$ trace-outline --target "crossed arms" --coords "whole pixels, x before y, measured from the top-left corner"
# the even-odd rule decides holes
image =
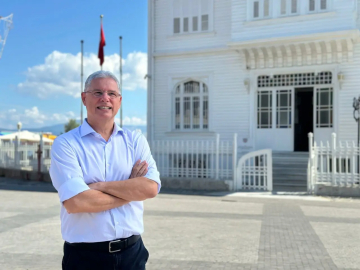
[[[155,162],[152,158],[148,144],[145,138],[141,135],[134,134],[133,147],[134,158],[138,160],[133,167],[129,179],[117,181],[98,182],[87,185],[84,180],[83,170],[87,170],[88,174],[91,167],[94,168],[97,166],[91,166],[86,161],[86,156],[83,154],[87,151],[93,155],[91,159],[95,160],[103,157],[101,155],[97,156],[92,153],[99,153],[96,144],[89,144],[93,142],[89,140],[86,151],[82,148],[83,146],[65,137],[60,137],[55,140],[51,152],[51,160],[50,175],[54,186],[58,192],[60,199],[68,213],[94,213],[104,211],[122,206],[132,201],[142,201],[156,196],[161,186],[159,176]],[[80,160],[82,160],[82,164],[84,168],[80,167]],[[82,140],[86,140],[87,136]]]
[[[129,179],[120,181],[102,182],[93,183],[89,185],[90,189],[80,193],[73,197],[63,202],[63,204],[68,213],[95,213],[111,209],[122,206],[132,201],[142,201],[156,196],[158,192],[158,184],[154,181],[144,177],[147,171],[147,164],[144,160],[143,162],[137,161],[133,168],[132,172]]]

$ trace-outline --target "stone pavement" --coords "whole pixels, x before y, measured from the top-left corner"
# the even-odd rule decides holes
[[[279,196],[249,193],[195,195],[183,194],[173,194],[165,193],[145,202],[145,231],[143,238],[151,256],[146,268],[151,270],[184,269],[350,269],[360,269],[360,200],[303,196]],[[60,269],[62,256],[62,241],[60,232],[59,203],[57,195],[49,184],[0,178],[0,269]]]

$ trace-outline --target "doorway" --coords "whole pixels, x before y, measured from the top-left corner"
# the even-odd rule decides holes
[[[314,108],[313,110],[314,91],[313,87],[308,87],[306,88],[295,88],[295,113],[294,118],[295,116],[294,137],[294,151],[303,151],[307,152],[309,149],[309,144],[308,133],[314,131],[313,118],[313,114]]]

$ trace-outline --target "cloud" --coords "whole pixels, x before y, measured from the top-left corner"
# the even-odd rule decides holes
[[[63,53],[58,51],[54,51],[46,57],[44,63],[31,67],[25,72],[26,80],[16,85],[19,92],[28,94],[43,99],[51,98],[55,96],[66,95],[74,97],[80,97],[80,87],[81,53],[75,55],[68,53]],[[147,83],[144,77],[147,73],[147,54],[140,52],[134,52],[129,54],[122,60],[123,66],[123,89],[127,90],[146,89]],[[95,54],[91,54],[85,55],[83,60],[84,66],[84,82],[89,75],[93,72],[99,70],[99,60]],[[103,69],[113,72],[119,79],[119,54],[105,56]]]
[[[147,120],[136,117],[125,117],[123,120],[123,124],[126,125],[135,125],[137,126],[142,125],[146,125],[146,121]]]
[[[47,114],[43,112],[39,111],[39,109],[35,106],[29,109],[24,109],[22,112],[15,109],[8,109],[10,110],[0,112],[0,128],[15,129],[18,122],[21,122],[24,127],[28,127],[35,128],[51,125],[60,124],[68,122],[70,118],[75,118],[75,113],[71,111],[61,114],[56,113],[54,114]]]
[[[58,113],[48,114],[38,109],[39,108],[35,106],[31,108],[19,109],[12,109],[0,111],[0,127],[7,129],[16,129],[17,123],[21,122],[24,129],[29,128],[39,128],[41,127],[67,123],[70,119],[80,120],[80,117],[76,115],[73,111],[69,111],[65,113]],[[126,125],[137,126],[146,125],[146,118],[133,117],[125,116],[123,120],[123,124]],[[86,111],[85,116],[86,118]]]

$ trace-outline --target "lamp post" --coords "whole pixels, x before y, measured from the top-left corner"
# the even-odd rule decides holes
[[[359,112],[360,102],[360,95],[359,98],[355,98],[354,96],[353,103],[354,112],[353,110],[353,116],[358,125],[357,136],[357,142],[358,150],[359,152],[360,140],[360,122],[359,120],[360,116]],[[360,153],[358,153],[357,171],[359,174],[359,166],[360,162],[359,155]]]
[[[22,123],[20,122],[17,123],[17,128],[18,132],[20,132],[22,125]]]
[[[20,122],[18,122],[17,125],[18,134],[17,135],[15,138],[16,138],[15,143],[15,166],[17,169],[19,165],[20,167],[20,157],[19,152],[20,136],[20,132],[22,125],[22,123]]]

